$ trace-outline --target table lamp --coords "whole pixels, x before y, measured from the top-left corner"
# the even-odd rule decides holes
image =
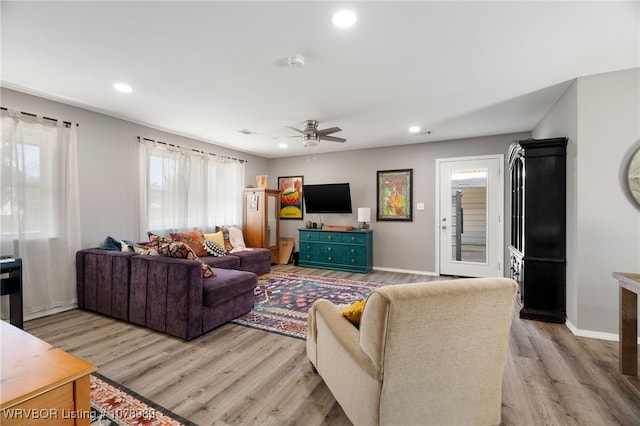
[[[371,219],[371,209],[369,208],[358,208],[358,222],[360,222],[360,224],[359,228],[363,230],[365,229],[369,229],[369,227],[368,223]]]

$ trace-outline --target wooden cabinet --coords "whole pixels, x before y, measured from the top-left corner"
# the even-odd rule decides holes
[[[517,281],[519,286],[520,318],[565,323],[566,314],[566,138],[554,138],[552,139],[530,139],[517,142],[510,147],[508,159],[510,168],[511,198],[511,236],[509,248],[511,266],[510,271],[511,277]]]
[[[271,249],[272,255],[272,263],[278,263],[279,259],[279,245],[280,241],[279,228],[279,216],[280,194],[279,190],[273,189],[255,189],[251,188],[244,191],[244,221],[243,230],[246,247],[258,247]]]
[[[299,266],[353,272],[366,273],[372,271],[372,230],[334,231],[325,231],[318,229],[299,229]]]
[[[2,365],[0,381],[1,385],[0,400],[0,424],[7,426],[12,425],[89,425],[91,417],[90,412],[90,374],[97,370],[94,366],[63,351],[7,323],[0,321],[1,353]]]

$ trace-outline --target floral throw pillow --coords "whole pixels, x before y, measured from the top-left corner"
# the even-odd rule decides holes
[[[198,230],[198,231],[171,234],[171,239],[174,241],[181,242],[185,243],[191,247],[197,256],[206,256],[207,252],[204,246],[205,238],[202,232]]]
[[[196,260],[200,262],[203,275],[206,278],[215,276],[211,267],[202,262],[189,245],[183,242],[179,242],[164,238],[151,233],[148,233],[150,241],[150,245],[162,256],[187,259],[192,260]]]

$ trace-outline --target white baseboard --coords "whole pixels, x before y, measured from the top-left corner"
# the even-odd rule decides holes
[[[579,337],[584,337],[617,342],[619,341],[619,334],[614,333],[610,333],[600,332],[589,330],[583,330],[579,329],[572,324],[569,320],[565,320],[565,324],[573,334]],[[638,339],[638,344],[640,344],[640,336]]]
[[[44,317],[66,311],[78,308],[77,302],[71,305],[57,307],[45,310],[24,315],[24,321],[27,321],[35,319]]]
[[[376,270],[390,272],[402,273],[419,275],[432,276],[439,276],[435,272],[423,271],[408,270],[392,268],[376,267],[374,265],[373,270]]]

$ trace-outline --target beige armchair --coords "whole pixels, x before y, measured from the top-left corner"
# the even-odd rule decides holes
[[[339,306],[325,300],[317,300],[308,312],[307,356],[349,418],[356,425],[474,425],[499,424],[501,420],[502,377],[508,353],[508,344],[517,284],[506,278],[476,278],[385,286],[372,292],[365,305],[359,329],[341,315]]]

